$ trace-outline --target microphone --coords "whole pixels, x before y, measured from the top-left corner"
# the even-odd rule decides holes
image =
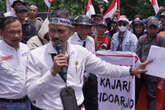
[[[56,40],[55,43],[55,45],[53,46],[56,50],[58,55],[59,54],[64,54],[63,45],[62,41],[61,40]],[[67,75],[67,71],[68,67],[67,66],[63,66],[62,68],[61,66],[61,72],[60,70],[59,74],[66,83]]]

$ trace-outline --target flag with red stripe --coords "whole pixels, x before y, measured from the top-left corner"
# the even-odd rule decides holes
[[[95,14],[95,10],[93,4],[92,5],[92,0],[88,0],[88,2],[86,10],[86,14],[90,19],[92,14],[93,16]]]
[[[158,3],[157,0],[150,0],[151,3],[153,7],[156,14],[158,13],[159,9]]]
[[[105,12],[104,17],[104,19],[111,17],[116,11],[116,10],[120,10],[120,0],[113,0],[109,7],[109,9]]]

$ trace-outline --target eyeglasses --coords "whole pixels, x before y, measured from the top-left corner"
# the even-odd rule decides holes
[[[126,26],[128,24],[125,22],[119,22],[118,25],[121,26]]]

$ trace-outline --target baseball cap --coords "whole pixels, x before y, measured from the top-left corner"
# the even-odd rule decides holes
[[[19,5],[21,6],[17,6],[15,10],[17,14],[18,13],[23,11],[27,12],[28,11],[27,8],[23,5]]]
[[[159,27],[160,23],[158,19],[156,17],[152,16],[150,16],[147,21],[147,26],[149,26],[153,25],[157,27]]]
[[[124,21],[128,23],[129,23],[129,21],[125,15],[121,15],[118,21]]]

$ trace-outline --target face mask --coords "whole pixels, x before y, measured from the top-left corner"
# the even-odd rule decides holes
[[[125,26],[119,26],[119,30],[122,32],[125,32],[127,29],[127,27]]]

